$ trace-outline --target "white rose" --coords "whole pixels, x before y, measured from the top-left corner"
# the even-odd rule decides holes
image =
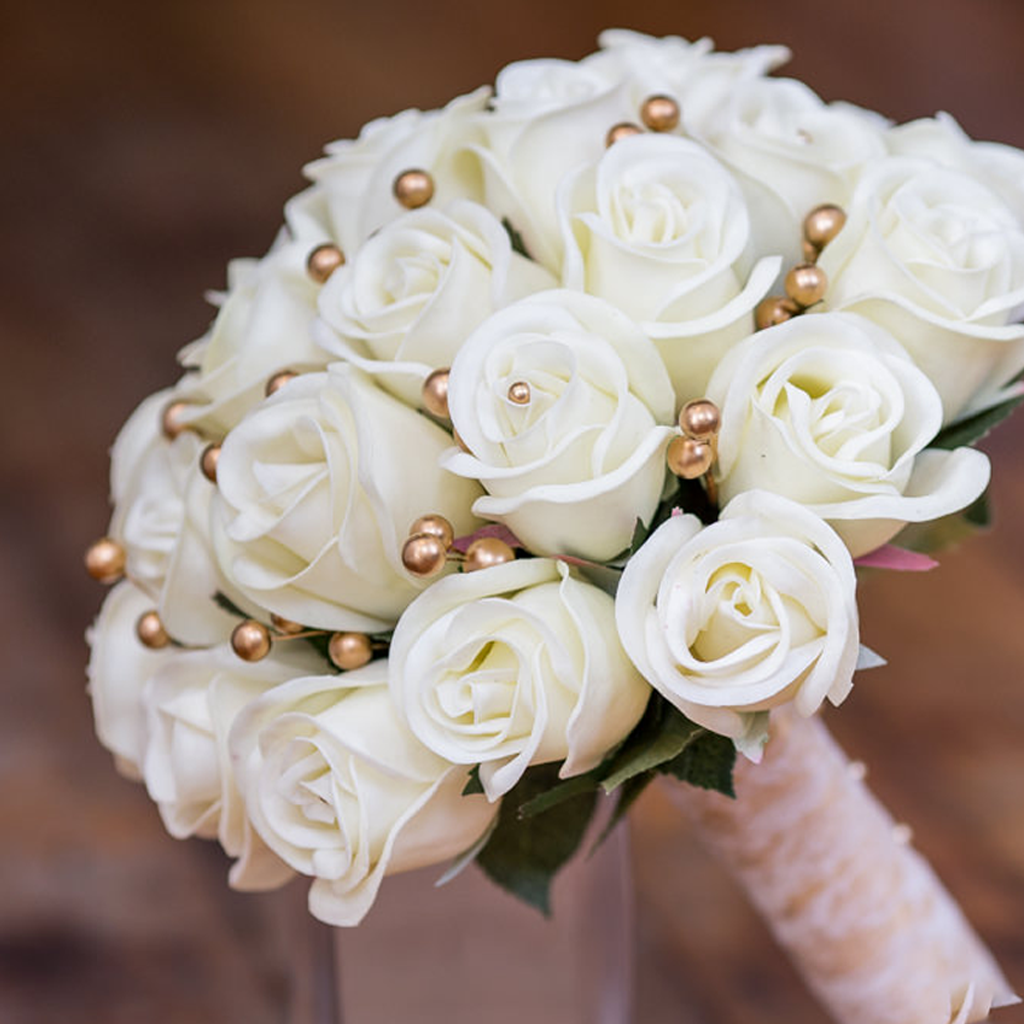
[[[664,452],[672,433],[673,393],[665,368],[654,346],[623,313],[600,299],[570,291],[540,293],[497,312],[472,334],[454,359],[449,379],[448,404],[454,426],[469,452],[450,450],[441,463],[454,474],[480,480],[489,493],[474,503],[475,514],[504,522],[528,548],[538,553],[566,553],[597,560],[608,560],[628,546],[637,517],[648,520],[659,501],[665,478]],[[526,384],[525,401],[515,402],[508,393],[513,384]]]
[[[730,93],[727,104],[709,110],[704,118],[687,121],[691,133],[735,172],[748,200],[759,250],[785,254],[788,262],[796,262],[799,252],[801,221],[812,208],[825,202],[845,205],[866,163],[886,155],[882,136],[886,122],[878,116],[845,104],[826,104],[805,84],[791,79],[757,78],[739,82]]]
[[[113,754],[119,772],[136,781],[141,780],[146,738],[146,723],[141,701],[142,688],[146,680],[174,654],[174,648],[151,649],[141,644],[136,633],[136,624],[140,616],[153,609],[153,600],[127,580],[112,588],[86,638],[91,650],[87,669],[88,689],[92,705],[96,733],[101,743]]]
[[[432,586],[407,609],[396,628],[390,650],[392,692],[395,703],[417,737],[434,752],[455,764],[480,764],[479,778],[492,801],[512,789],[529,765],[562,760],[562,779],[590,770],[628,734],[643,714],[650,692],[615,639],[614,600],[597,587],[573,578],[564,563],[537,558],[520,560],[472,573],[453,575]]]
[[[933,118],[924,118],[894,127],[887,132],[885,139],[890,153],[901,156],[930,158],[941,165],[964,173],[980,181],[998,195],[1014,212],[1020,224],[1024,225],[1024,152],[1015,147],[998,143],[973,141],[950,114],[941,112]]]
[[[478,200],[482,197],[482,182],[476,161],[466,157],[466,147],[483,137],[477,118],[489,100],[490,88],[482,88],[454,100],[442,109],[424,112],[412,109],[365,124],[356,140],[340,140],[326,146],[326,155],[303,169],[314,185],[289,201],[285,209],[286,222],[295,234],[310,235],[320,232],[351,258],[370,235],[406,211],[391,192],[395,178],[408,169],[427,170],[434,182],[432,205],[443,207],[459,197]]]
[[[285,618],[325,629],[377,630],[389,627],[424,584],[410,575],[401,564],[401,550],[411,523],[422,514],[437,513],[449,519],[458,533],[470,533],[477,524],[469,509],[479,490],[477,483],[452,476],[437,466],[440,454],[451,445],[450,435],[423,416],[380,389],[361,370],[335,363],[326,373],[301,375],[246,418],[225,438],[217,468],[218,494],[212,517],[214,542],[224,574],[250,599]]]
[[[787,499],[756,490],[739,495],[723,511],[717,522],[704,528],[692,514],[672,517],[658,528],[627,563],[616,596],[616,619],[623,646],[644,677],[667,699],[692,720],[713,731],[731,737],[742,752],[757,760],[766,735],[766,713],[771,707],[792,700],[800,715],[810,716],[825,698],[838,705],[850,691],[859,648],[855,573],[849,553],[839,537],[817,516]]]
[[[306,258],[319,239],[307,238],[292,241],[283,238],[260,260],[234,260],[229,266],[228,292],[219,298],[220,307],[209,333],[181,353],[183,363],[197,372],[187,375],[180,384],[181,398],[190,404],[186,420],[215,437],[223,435],[263,398],[268,379],[281,370],[305,371],[323,368],[329,359],[311,335],[319,289],[306,270]]]
[[[569,176],[559,193],[559,208],[564,244],[563,285],[605,298],[634,318],[655,342],[667,366],[679,404],[703,395],[712,370],[728,347],[754,330],[753,310],[771,286],[782,264],[779,257],[762,258],[752,270],[750,224],[745,200],[733,177],[701,146],[688,140],[657,133],[624,139],[606,150],[600,161]]]
[[[319,306],[322,319],[317,336],[325,348],[373,374],[382,385],[411,405],[420,405],[422,380],[434,369],[449,366],[464,338],[494,311],[534,291],[554,287],[555,279],[537,264],[513,251],[507,230],[484,206],[460,200],[444,211],[431,207],[415,210],[391,222],[358,250],[352,260],[334,272],[322,291]]]
[[[233,721],[244,706],[270,688],[323,667],[323,659],[297,642],[278,648],[257,664],[244,662],[226,644],[206,649],[173,651],[142,683],[140,698],[148,726],[142,772],[150,797],[156,802],[167,831],[177,839],[193,835],[217,839],[228,855],[238,858],[229,875],[232,886],[241,889],[266,889],[281,884],[291,876],[291,869],[272,853],[252,830],[229,757],[228,736]]]
[[[509,219],[523,235],[529,253],[557,273],[563,247],[553,198],[566,173],[600,158],[609,129],[620,122],[639,122],[642,103],[649,95],[666,93],[677,99],[683,110],[683,121],[717,107],[738,82],[765,72],[789,55],[784,48],[762,47],[733,54],[710,54],[710,39],[691,43],[678,38],[656,39],[633,32],[613,31],[601,35],[603,50],[577,62],[549,59],[516,62],[503,69],[497,77],[492,111],[481,119],[487,142],[472,147],[484,172],[487,206]]]
[[[432,755],[409,732],[393,709],[387,685],[387,662],[382,660],[342,675],[297,678],[265,693],[241,712],[232,731],[231,746],[251,821],[267,844],[292,868],[315,879],[309,893],[309,911],[330,925],[356,925],[370,908],[384,876],[442,861],[468,849],[483,836],[497,811],[482,795],[461,796],[469,774]]]
[[[188,430],[170,442],[161,431],[162,413],[166,405],[179,396],[167,389],[147,398],[133,413],[119,433],[111,452],[111,495],[114,507],[108,534],[122,545],[126,554],[126,573],[148,596],[169,634],[182,643],[209,644],[225,640],[236,622],[212,600],[219,590],[235,600],[240,598],[220,572],[209,541],[208,519],[213,487],[200,471],[199,461],[204,442]]]
[[[891,157],[867,170],[849,207],[845,227],[825,249],[818,263],[828,276],[827,308],[853,310],[883,325],[897,338],[936,386],[942,398],[946,423],[956,419],[963,411],[986,405],[1003,385],[1024,367],[1024,326],[1006,322],[1024,299],[1024,234],[1013,212],[992,192],[971,176],[941,167],[929,160]]]
[[[756,334],[729,352],[711,379],[707,394],[722,410],[715,475],[723,502],[746,490],[765,489],[793,499],[825,519],[841,535],[854,558],[885,543],[906,523],[932,520],[966,507],[984,491],[989,479],[989,461],[983,453],[967,447],[951,451],[924,450],[941,426],[942,404],[933,386],[885,329],[852,314],[832,313],[800,317]]]

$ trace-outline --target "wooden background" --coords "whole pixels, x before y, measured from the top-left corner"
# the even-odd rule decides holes
[[[767,4],[762,0],[592,2],[584,8],[538,0],[473,5],[182,0],[172,4],[52,0],[0,6],[0,402],[2,489],[0,544],[0,1018],[5,1024],[284,1021],[289,940],[282,899],[232,894],[225,886],[226,862],[212,845],[168,839],[143,791],[120,779],[93,737],[84,686],[84,630],[102,597],[80,568],[81,551],[106,528],[106,449],[135,402],[175,377],[174,352],[203,331],[210,316],[202,292],[222,285],[227,258],[262,253],[277,228],[283,201],[303,185],[298,170],[329,138],[350,136],[369,118],[413,105],[431,107],[486,81],[508,60],[537,55],[583,56],[606,24],[716,39],[723,49],[769,41],[793,46],[792,71],[828,98],[847,98],[902,120],[947,108],[973,135],[1024,145],[1024,4],[1011,0]],[[1024,556],[1022,416],[987,443],[995,468],[996,528],[927,575],[876,579],[862,590],[863,639],[890,659],[889,667],[866,674],[831,724],[848,750],[868,762],[876,791],[914,827],[916,838],[1020,987],[1024,987]],[[635,821],[640,1024],[823,1024],[825,1019],[737,893],[656,795],[645,797]],[[401,964],[381,962],[383,985],[400,983]],[[429,989],[417,1020],[435,1022]],[[1019,1006],[997,1016],[1005,1024],[1024,1022]]]

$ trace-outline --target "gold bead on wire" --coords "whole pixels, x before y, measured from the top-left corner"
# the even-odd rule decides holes
[[[606,147],[610,147],[620,140],[639,134],[642,134],[643,130],[640,126],[630,122],[621,122],[612,126],[608,131],[605,138]]]
[[[444,517],[438,514],[429,514],[420,517],[413,522],[409,531],[410,538],[417,535],[430,535],[440,540],[446,551],[450,550],[454,541],[454,530],[450,522]]]
[[[507,543],[496,537],[482,537],[472,542],[466,550],[464,566],[464,571],[469,572],[477,571],[509,562],[515,559],[515,554],[513,550]]]
[[[304,632],[305,628],[302,624],[288,619],[282,616],[272,613],[270,616],[271,623],[278,632],[285,635],[295,634]]]
[[[340,248],[332,243],[323,243],[312,249],[308,255],[306,263],[306,269],[309,276],[314,282],[321,285],[327,282],[336,269],[345,263],[345,257]]]
[[[272,646],[272,642],[270,633],[266,626],[256,620],[246,619],[235,626],[230,639],[231,646],[235,654],[243,660],[249,662],[256,662],[261,660],[269,654]]]
[[[161,419],[161,427],[163,435],[169,440],[173,440],[189,428],[185,420],[188,408],[187,403],[180,401],[173,401],[163,408]]]
[[[213,483],[216,483],[217,477],[217,469],[221,448],[220,444],[212,443],[205,447],[200,457],[200,468],[202,473],[206,479]]]
[[[424,406],[430,414],[441,419],[449,418],[448,396],[449,369],[445,367],[437,369],[430,373],[425,380],[422,387],[422,398]]]
[[[405,170],[397,176],[393,183],[393,193],[398,202],[407,209],[415,209],[428,203],[434,194],[434,182],[432,177],[427,171],[417,168]]]
[[[641,106],[641,120],[648,129],[655,132],[666,132],[671,131],[678,126],[680,119],[680,109],[676,100],[670,96],[658,94],[648,97]]]
[[[808,213],[803,223],[803,238],[812,247],[819,252],[841,231],[847,220],[845,211],[840,207],[834,204],[826,203],[816,207]]]
[[[136,622],[136,633],[138,638],[145,647],[152,649],[160,649],[165,647],[170,643],[170,639],[156,610],[151,610],[142,614]]]
[[[709,471],[714,461],[714,450],[711,444],[689,437],[681,436],[673,439],[668,446],[666,457],[668,467],[674,474],[685,479],[697,479]]]
[[[409,537],[404,543],[401,556],[403,565],[412,575],[423,578],[435,575],[443,569],[447,559],[448,549],[442,538],[430,533],[419,533]]]
[[[525,381],[515,381],[509,387],[507,393],[508,400],[512,403],[518,405],[526,405],[530,403],[531,399],[531,391],[529,383]]]
[[[827,276],[821,268],[813,264],[805,263],[795,266],[787,273],[784,284],[788,297],[802,309],[810,307],[823,299],[827,289]]]
[[[126,554],[124,549],[119,543],[108,537],[104,537],[94,542],[87,550],[84,559],[87,572],[95,580],[108,585],[117,582],[123,575],[126,563]]]
[[[365,633],[353,632],[335,632],[330,637],[328,644],[328,652],[331,662],[340,669],[348,671],[362,667],[371,661],[373,656],[373,646],[371,640]]]
[[[718,434],[721,424],[721,414],[716,404],[706,397],[689,401],[679,413],[679,425],[686,436],[702,442],[708,442]]]
[[[283,370],[276,373],[267,380],[265,387],[265,393],[266,397],[272,396],[291,381],[299,375],[292,370]]]
[[[761,330],[780,324],[800,313],[800,307],[787,296],[769,296],[759,302],[754,313],[756,330]]]

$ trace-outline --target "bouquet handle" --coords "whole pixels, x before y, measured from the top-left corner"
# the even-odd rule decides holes
[[[895,822],[863,782],[863,767],[850,762],[819,718],[802,719],[786,708],[773,713],[773,734],[762,764],[738,763],[735,776],[736,800],[678,783],[670,783],[670,799],[691,818],[705,843],[730,867],[808,984],[838,1024],[968,1024],[986,1019],[991,1008],[1019,1002],[992,956],[925,859],[909,844],[909,830]]]

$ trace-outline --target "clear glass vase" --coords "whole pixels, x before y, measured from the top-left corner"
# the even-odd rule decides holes
[[[588,858],[589,842],[559,874],[553,888],[553,914],[549,919],[501,890],[472,865],[443,887],[434,886],[442,870],[433,868],[387,878],[372,911],[358,928],[332,930],[310,919],[299,948],[294,949],[298,969],[291,1024],[380,1024],[409,1021],[425,1024],[627,1024],[631,1020],[633,988],[633,893],[627,829],[618,827],[595,854]]]

